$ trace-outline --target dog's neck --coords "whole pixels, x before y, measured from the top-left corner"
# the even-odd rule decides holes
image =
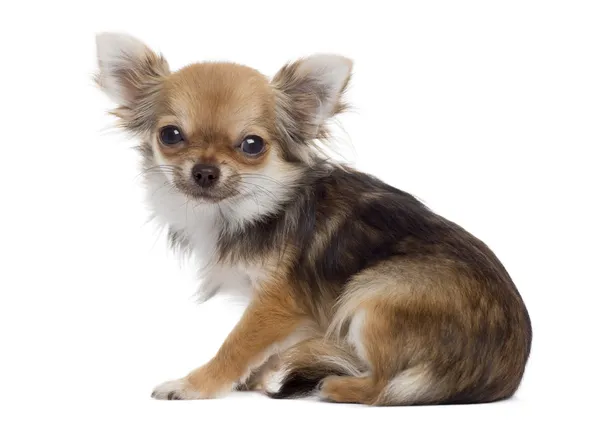
[[[214,259],[218,249],[217,243],[222,232],[235,233],[243,232],[244,228],[271,215],[278,213],[286,202],[293,196],[293,182],[283,182],[267,180],[261,180],[260,185],[252,192],[216,203],[191,198],[175,188],[165,174],[152,172],[145,176],[146,200],[155,222],[161,227],[168,229],[171,242],[174,246],[193,250],[202,259],[209,260]]]

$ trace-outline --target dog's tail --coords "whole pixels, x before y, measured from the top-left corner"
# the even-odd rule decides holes
[[[269,376],[265,384],[266,393],[271,397],[279,399],[309,396],[317,391],[320,383],[324,378],[332,375],[343,376],[359,376],[365,371],[364,366],[354,353],[350,346],[339,344],[324,338],[313,338],[300,343],[283,354],[281,358],[281,364],[277,371]]]

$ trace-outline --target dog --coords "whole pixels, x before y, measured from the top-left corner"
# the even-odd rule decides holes
[[[527,308],[508,272],[489,247],[462,227],[432,211],[412,195],[328,156],[322,147],[330,137],[330,119],[348,108],[344,99],[353,70],[353,60],[334,54],[314,54],[286,64],[271,78],[244,64],[201,61],[172,72],[165,58],[131,35],[105,32],[96,36],[98,67],[94,81],[116,106],[111,112],[123,130],[137,139],[149,207],[156,222],[167,230],[171,247],[194,258],[201,272],[199,295],[203,301],[222,291],[241,293],[249,302],[241,318],[212,359],[184,377],[157,386],[151,395],[158,399],[204,399],[224,396],[234,390],[257,390],[275,399],[316,395],[325,401],[374,405],[412,405],[492,402],[512,397],[521,384],[531,348],[532,328]]]

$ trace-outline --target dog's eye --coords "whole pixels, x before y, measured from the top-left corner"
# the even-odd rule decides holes
[[[163,144],[168,145],[174,145],[184,141],[183,135],[179,128],[171,125],[163,127],[160,131],[160,139]]]
[[[250,156],[255,156],[263,152],[265,146],[264,141],[261,137],[254,135],[250,135],[245,138],[242,143],[240,147],[243,153]]]

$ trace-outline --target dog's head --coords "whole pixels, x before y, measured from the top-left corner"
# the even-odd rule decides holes
[[[264,195],[265,188],[285,183],[298,169],[309,166],[315,158],[313,141],[326,135],[327,120],[344,109],[342,95],[350,78],[352,63],[349,59],[335,55],[314,55],[286,65],[271,79],[251,68],[233,63],[199,63],[171,72],[165,59],[131,36],[105,33],[97,36],[98,71],[96,79],[100,87],[118,106],[113,112],[118,118],[122,127],[139,137],[151,168],[164,172],[165,176],[178,190],[199,201],[214,203],[238,197]]]

